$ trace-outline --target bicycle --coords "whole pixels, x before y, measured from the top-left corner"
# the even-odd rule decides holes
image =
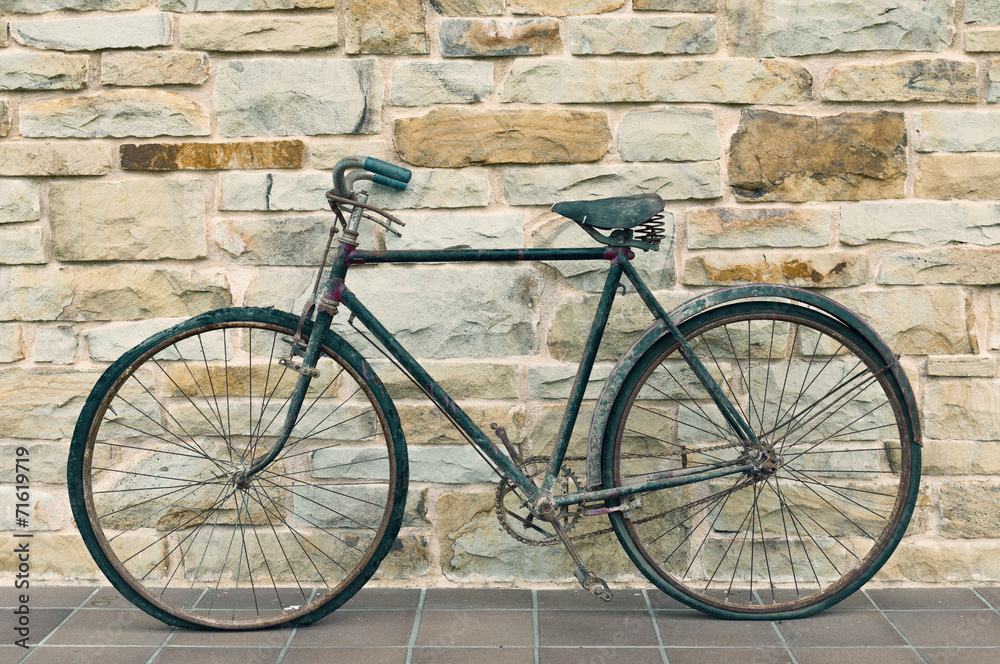
[[[920,469],[920,430],[915,398],[896,356],[858,316],[822,295],[781,285],[737,286],[698,296],[668,314],[631,265],[636,250],[659,249],[664,203],[656,194],[555,204],[553,210],[575,221],[600,244],[576,249],[368,250],[358,249],[359,225],[367,219],[398,235],[399,218],[370,204],[360,181],[405,190],[411,171],[376,159],[353,157],[336,164],[328,200],[336,217],[309,303],[300,316],[272,309],[232,308],[207,312],[153,336],[114,361],[95,385],[81,413],[72,442],[67,475],[73,512],[84,540],[104,574],[134,604],[168,624],[196,628],[242,629],[309,624],[341,606],[371,578],[400,531],[408,485],[407,449],[396,408],[371,364],[330,325],[342,307],[350,312],[349,323],[418,385],[500,475],[495,511],[508,533],[529,544],[565,546],[574,560],[576,578],[594,596],[610,600],[609,584],[589,570],[574,546],[578,519],[605,515],[626,553],[651,584],[687,605],[721,618],[782,619],[809,616],[842,600],[871,579],[903,537],[917,497]],[[492,425],[495,440],[481,430],[347,287],[348,269],[362,264],[503,261],[604,260],[609,270],[552,455],[525,458],[502,426]],[[582,478],[566,468],[567,450],[611,308],[625,277],[656,320],[615,365],[595,404]]]

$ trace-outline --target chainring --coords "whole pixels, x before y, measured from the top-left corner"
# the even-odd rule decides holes
[[[497,485],[495,510],[500,524],[508,534],[516,540],[534,546],[549,546],[561,542],[552,527],[545,519],[533,514],[529,501],[524,498],[519,488],[506,477]],[[530,480],[540,481],[544,476],[551,458],[544,456],[535,456],[525,460],[517,466]],[[553,488],[555,495],[564,495],[578,491],[582,488],[575,474],[564,466],[560,471]],[[578,504],[559,508],[559,519],[564,530],[568,533],[576,524],[582,512],[582,508]]]

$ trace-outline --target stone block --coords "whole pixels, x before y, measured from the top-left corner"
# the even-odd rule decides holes
[[[451,397],[459,401],[466,399],[515,399],[519,397],[520,371],[518,365],[489,362],[477,362],[429,361],[421,363],[427,371]],[[426,399],[424,393],[410,380],[386,361],[372,363],[375,370],[394,400],[413,399]],[[523,420],[522,416],[508,416],[514,419],[502,418],[511,421]]]
[[[1000,475],[1000,442],[958,441],[939,441],[931,439],[925,441],[922,449],[921,468],[922,475],[941,476],[954,475]]]
[[[431,7],[439,14],[446,16],[490,16],[503,14],[505,10],[505,0],[430,0]]]
[[[31,551],[31,573],[34,578],[72,579],[79,581],[105,579],[90,555],[79,533],[73,532],[71,534],[49,533],[40,533],[32,538]],[[8,573],[12,579],[18,564],[15,556],[8,556],[0,562],[0,571]],[[20,543],[12,533],[0,535],[0,546],[7,550],[12,550]]]
[[[17,447],[23,447],[27,448],[30,461],[30,476],[33,482],[44,484],[57,484],[65,485],[67,480],[66,475],[67,450],[64,444],[47,442],[37,443],[27,443],[22,440],[15,443],[0,445],[0,453],[7,454],[9,459],[15,458]],[[0,482],[14,484],[16,477],[15,464],[9,464],[7,468],[0,470]]]
[[[992,0],[966,0],[965,9],[965,23],[1000,25],[1000,5],[998,5]]]
[[[395,106],[425,106],[435,104],[474,103],[484,101],[493,92],[493,64],[486,62],[462,61],[464,62],[417,62],[395,63],[392,68],[390,92],[390,103]]]
[[[87,396],[101,374],[83,371],[26,369],[0,369],[0,436],[7,438],[38,439],[50,440],[68,438],[72,435],[76,420]]]
[[[17,226],[0,228],[0,265],[39,264],[47,263],[43,246],[43,236],[41,227]]]
[[[687,249],[771,247],[818,247],[829,245],[832,214],[828,210],[809,208],[752,208],[721,207],[715,208],[690,210],[687,214]]]
[[[512,13],[517,14],[554,16],[558,17],[585,14],[599,14],[613,11],[620,8],[624,5],[624,0],[508,0],[508,6]]]
[[[997,199],[997,181],[1000,176],[1000,154],[938,154],[922,156],[919,161],[914,189],[918,198],[949,199],[992,200]]]
[[[216,143],[166,143],[124,144],[120,147],[122,169],[151,171],[192,169],[199,170],[302,168],[305,144],[299,140],[275,140]]]
[[[260,11],[290,9],[331,9],[337,7],[338,0],[159,0],[158,4],[161,11],[176,12],[211,12],[234,11]]]
[[[983,112],[971,111],[923,111],[915,114],[915,149],[919,152],[965,152],[1000,151],[1000,112],[992,111]]]
[[[809,288],[836,288],[862,285],[867,282],[868,272],[867,254],[850,252],[830,252],[815,254],[798,251],[793,253],[766,253],[762,256],[759,251],[753,252],[729,252],[688,257],[685,265],[684,284],[696,286],[727,286],[752,283],[777,283]]]
[[[9,103],[4,100],[0,100],[0,137],[4,137],[8,135],[10,131],[12,123],[12,117]]]
[[[352,156],[373,157],[385,160],[390,158],[386,142],[380,138],[351,137],[338,139],[317,139],[309,142],[307,146],[312,168],[325,170],[332,169],[340,159]]]
[[[188,136],[207,136],[211,132],[209,115],[201,105],[180,94],[160,90],[132,89],[107,91],[100,94],[21,105],[20,126],[22,137],[86,138],[115,137]]]
[[[965,31],[964,35],[965,39],[965,51],[971,53],[994,52],[1000,51],[1000,30],[994,29],[970,29]]]
[[[347,0],[344,6],[346,30],[346,52],[350,54],[425,54],[429,52],[428,37],[422,0]]]
[[[505,102],[547,103],[682,102],[793,105],[810,102],[812,98],[812,79],[810,73],[799,63],[772,60],[731,59],[701,60],[656,60],[546,59],[542,60],[525,59],[514,62],[502,88],[501,100]]]
[[[412,446],[452,446],[467,445],[466,440],[451,422],[434,406],[399,404],[400,421],[405,434],[407,443]],[[515,444],[524,438],[525,413],[523,407],[503,404],[480,406],[466,404],[461,408],[482,430],[493,436],[489,424],[495,423],[506,428],[509,439]],[[470,468],[483,463],[471,464]]]
[[[67,513],[61,501],[54,496],[51,492],[32,485],[30,493],[30,498],[26,509],[30,515],[31,530],[35,532],[61,530]],[[17,527],[15,520],[15,511],[13,508],[0,512],[0,528],[7,532],[12,533],[22,529]],[[0,486],[0,500],[4,500],[6,504],[13,506],[18,503],[16,487],[12,486]]]
[[[112,171],[113,158],[109,146],[79,141],[13,141],[0,143],[0,176],[80,176],[103,175]]]
[[[504,180],[506,202],[510,205],[549,205],[562,200],[623,196],[644,193],[655,193],[668,200],[709,199],[721,196],[721,175],[718,162],[695,162],[682,164],[602,165],[588,165],[521,167],[509,168]]]
[[[172,43],[170,18],[166,14],[151,13],[89,17],[18,21],[12,24],[12,35],[19,44],[35,48],[69,51],[95,51],[107,49],[150,48],[160,46],[168,46]]]
[[[928,438],[946,440],[1000,441],[1000,382],[993,380],[968,380],[932,382],[924,387],[923,411],[924,433]]]
[[[618,128],[618,151],[624,161],[699,161],[720,159],[721,147],[713,111],[692,111],[673,109],[660,109],[645,111],[629,111],[622,119]]]
[[[988,72],[988,84],[989,82],[987,101],[992,102],[1000,101],[1000,59],[993,59]]]
[[[4,7],[5,12],[16,14],[36,14],[66,10],[77,11],[130,11],[144,8],[154,4],[156,0],[7,0]]]
[[[287,217],[275,218],[269,217],[265,219],[244,218],[222,221],[216,225],[214,233],[215,243],[240,264],[253,265],[270,265],[319,266],[334,218],[308,217]]]
[[[9,363],[24,359],[24,330],[23,326],[12,323],[0,323],[0,363]]]
[[[417,170],[414,175],[405,192],[385,187],[376,187],[372,189],[371,203],[388,210],[481,207],[488,205],[490,197],[489,172],[483,168],[466,168],[457,170],[446,169],[438,170]]]
[[[439,46],[442,57],[498,57],[555,54],[563,51],[558,21],[549,19],[442,19],[439,23]]]
[[[899,62],[853,63],[838,65],[832,70],[824,88],[823,98],[828,101],[883,102],[933,102],[976,103],[978,99],[978,81],[977,66],[974,62],[938,59],[908,60]]]
[[[108,52],[101,55],[101,81],[102,85],[129,86],[199,85],[205,82],[209,75],[209,62],[207,54],[191,52],[171,51],[153,51],[149,52]]]
[[[973,311],[966,292],[962,289],[942,287],[925,287],[917,289],[890,289],[879,291],[843,291],[836,295],[837,301],[855,312],[875,329],[893,351],[905,355],[968,354],[978,352],[973,327]],[[925,425],[929,423],[925,417]]]
[[[401,159],[416,166],[449,168],[504,163],[559,163],[597,161],[606,153],[611,142],[611,134],[607,115],[602,111],[548,110],[506,110],[485,111],[454,108],[440,108],[418,117],[396,119],[394,129],[394,143]]]
[[[428,538],[422,535],[403,535],[398,536],[395,544],[380,565],[373,578],[377,580],[382,579],[391,579],[399,581],[414,579],[429,572],[432,562],[431,546]]]
[[[717,11],[719,7],[719,0],[633,0],[633,9],[637,11],[660,11],[702,13],[713,13]]]
[[[714,17],[693,17],[689,18],[659,17],[640,17],[576,17],[569,19],[569,38],[572,53],[588,55],[632,54],[641,55],[664,54],[709,54],[717,51],[716,26]]]
[[[649,287],[653,289],[663,289],[671,287],[675,282],[674,255],[674,232],[673,215],[667,211],[663,218],[665,238],[656,252],[639,252],[632,264]],[[532,247],[594,247],[594,241],[574,222],[554,213],[548,213],[542,217],[543,223],[532,237]],[[591,261],[542,261],[563,276],[573,287],[581,291],[602,292],[606,279],[609,265],[603,260]]]
[[[306,16],[286,16],[236,17],[228,15],[210,16],[183,16],[179,17],[180,47],[206,51],[235,52],[297,52],[320,49],[329,49],[339,45],[338,19],[337,15],[311,14]]]
[[[378,133],[381,122],[381,102],[383,95],[383,79],[376,61],[372,59],[341,60],[337,59],[251,59],[225,61],[219,65],[213,99],[220,132],[223,136],[269,136]]]
[[[933,247],[955,242],[989,246],[1000,244],[1000,205],[962,202],[905,202],[845,204],[841,209],[840,231],[841,241],[851,246],[872,242],[887,241]]]
[[[28,51],[12,51],[0,54],[0,90],[51,90],[55,89],[74,90],[82,89],[86,86],[89,60],[87,55],[68,55],[57,53],[40,53]]]
[[[70,321],[137,320],[161,317],[186,317],[232,304],[227,281],[223,270],[194,271],[170,268],[157,268],[125,264],[112,267],[88,267],[55,269],[20,267],[10,268],[0,273],[0,320],[15,321]]]
[[[169,318],[167,319],[143,320],[121,323],[111,323],[98,327],[85,330],[83,334],[87,344],[89,358],[96,362],[111,362],[116,360],[128,350],[137,345],[149,337],[183,321],[179,318]]]
[[[40,327],[36,332],[32,358],[34,362],[62,365],[74,364],[78,343],[76,332],[72,326]]]
[[[823,53],[885,50],[914,51],[943,51],[949,47],[954,37],[954,3],[950,0],[846,0],[834,3],[816,2],[812,0],[727,0],[726,5],[731,47],[735,55],[765,57],[810,55]]]
[[[731,139],[728,169],[730,184],[739,200],[754,201],[775,201],[850,200],[903,197],[907,171],[904,114],[884,111],[872,113],[844,113],[836,116],[820,117],[778,113],[765,110],[749,109],[743,111],[739,127]]]
[[[888,256],[883,260],[876,279],[877,283],[906,285],[929,284],[995,285],[1000,277],[1000,249],[986,249],[963,247],[955,247],[905,252]]]
[[[386,235],[386,247],[391,249],[487,249],[520,248],[524,246],[522,215],[518,212],[474,213],[454,212],[450,213],[406,213],[404,221],[407,225],[401,230],[403,238]]]
[[[4,223],[28,221],[35,221],[40,219],[39,190],[38,184],[29,180],[9,179],[0,179],[0,223]]]
[[[528,373],[527,394],[529,398],[568,400],[577,372],[577,365],[568,363],[558,364],[533,364],[529,366]],[[593,369],[585,391],[584,398],[589,400],[596,399],[599,395],[604,383],[611,371],[611,366],[607,364],[598,364]]]
[[[200,179],[192,177],[136,179],[113,182],[105,181],[58,183],[50,186],[49,211],[55,255],[60,261],[89,261],[187,259],[203,258],[207,255],[206,232],[206,205]]]
[[[939,357],[927,357],[927,374],[931,376],[954,377],[993,377],[996,373],[997,363],[995,358],[986,356],[943,356]]]
[[[990,481],[972,481],[964,480],[957,482],[946,482],[941,486],[938,502],[941,518],[938,528],[939,536],[956,539],[1000,538],[1000,485]]]

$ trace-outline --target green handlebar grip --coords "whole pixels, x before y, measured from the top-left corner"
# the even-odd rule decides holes
[[[371,179],[374,183],[390,187],[401,191],[406,189],[407,185],[405,182],[400,181],[378,174],[373,174]]]
[[[408,183],[412,176],[412,172],[405,168],[377,159],[370,157],[366,157],[364,164],[364,169],[371,172],[399,182],[403,184]]]

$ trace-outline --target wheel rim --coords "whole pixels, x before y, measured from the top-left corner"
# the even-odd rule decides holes
[[[83,483],[86,511],[99,547],[121,580],[137,594],[137,599],[191,624],[226,629],[261,628],[300,619],[333,601],[365,572],[387,532],[396,503],[397,481],[394,448],[384,415],[369,387],[346,362],[325,347],[290,440],[273,464],[248,479],[244,471],[269,450],[284,422],[284,411],[298,375],[276,363],[290,347],[280,339],[293,333],[282,326],[257,322],[231,321],[197,327],[150,348],[128,366],[105,396],[93,420],[84,459]]]
[[[792,613],[833,604],[869,578],[901,536],[911,487],[911,459],[903,412],[892,386],[891,376],[864,352],[865,343],[857,335],[819,313],[794,315],[778,304],[770,314],[754,308],[718,315],[685,334],[738,410],[764,444],[766,454],[745,450],[678,354],[676,344],[661,351],[632,389],[615,443],[613,473],[616,486],[661,470],[702,465],[740,457],[755,463],[756,469],[718,480],[663,491],[643,497],[644,505],[616,521],[627,535],[622,542],[651,579],[675,597],[709,612],[747,615]]]

